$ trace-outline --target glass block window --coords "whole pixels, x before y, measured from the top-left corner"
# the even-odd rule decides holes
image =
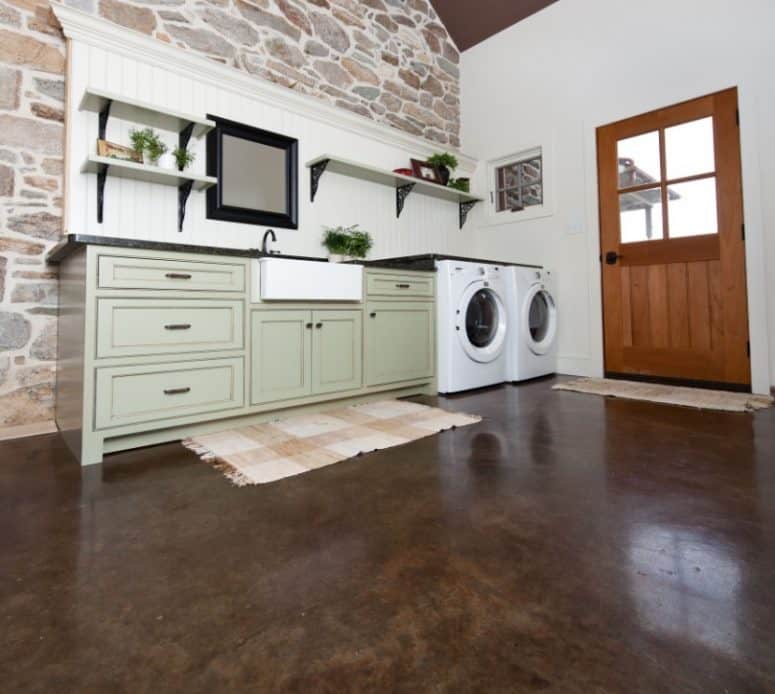
[[[519,211],[531,206],[542,205],[544,201],[543,188],[543,157],[540,153],[495,167],[495,202],[496,212]]]

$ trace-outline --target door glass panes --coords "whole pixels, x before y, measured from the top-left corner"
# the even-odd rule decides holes
[[[715,169],[713,118],[708,117],[665,129],[665,140],[667,173],[668,181],[702,174],[714,173]]]
[[[538,292],[531,302],[528,315],[529,331],[532,338],[536,343],[541,343],[546,337],[549,329],[550,319],[549,305],[546,297],[545,292]]]
[[[490,290],[480,290],[471,298],[466,311],[466,330],[469,341],[476,347],[483,348],[488,346],[496,336],[499,320],[497,303]]]
[[[650,183],[655,183],[661,181],[661,171],[659,131],[655,131],[618,141],[619,188],[622,189]]]
[[[670,237],[675,238],[718,233],[716,186],[716,177],[711,177],[669,186],[668,217],[669,221]]]
[[[621,238],[621,243],[630,243],[662,239],[663,235],[662,190],[658,187],[635,192],[625,193],[619,195]]]

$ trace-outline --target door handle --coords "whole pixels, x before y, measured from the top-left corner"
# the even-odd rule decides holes
[[[184,394],[190,392],[191,388],[189,387],[182,387],[184,388],[165,389],[164,392],[165,395],[171,395]]]
[[[605,260],[606,264],[611,265],[615,265],[619,259],[623,257],[614,251],[608,251],[605,256]]]
[[[191,328],[191,324],[169,324],[164,326],[166,330],[187,330]]]

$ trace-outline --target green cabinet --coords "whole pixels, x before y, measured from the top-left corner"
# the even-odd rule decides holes
[[[313,394],[322,394],[357,389],[361,387],[362,381],[362,312],[350,310],[323,310],[312,312],[312,320],[314,324],[312,359]]]
[[[311,367],[312,361],[312,320],[310,310],[273,310],[269,311],[253,311],[252,316],[251,404],[258,404],[304,397],[312,393]]]
[[[377,301],[367,303],[365,337],[366,385],[373,386],[432,378],[435,372],[435,343],[434,304],[430,302],[398,302]]]
[[[255,405],[269,402],[301,398],[308,396],[359,389],[362,384],[362,312],[358,310],[257,310],[252,312],[252,342],[251,403]]]

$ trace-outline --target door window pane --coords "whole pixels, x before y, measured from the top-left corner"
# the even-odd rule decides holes
[[[629,243],[654,240],[663,238],[662,192],[660,188],[654,188],[635,192],[620,194],[619,198],[620,212],[620,231],[622,243]]]
[[[626,188],[661,181],[661,162],[659,138],[659,131],[655,131],[618,141],[618,146],[619,188]]]
[[[667,176],[669,180],[714,172],[715,168],[714,136],[713,129],[713,117],[708,117],[665,129],[665,137]]]
[[[715,177],[673,185],[669,187],[668,215],[670,234],[670,238],[676,238],[709,234],[714,234],[718,233],[716,190],[716,181]]]

